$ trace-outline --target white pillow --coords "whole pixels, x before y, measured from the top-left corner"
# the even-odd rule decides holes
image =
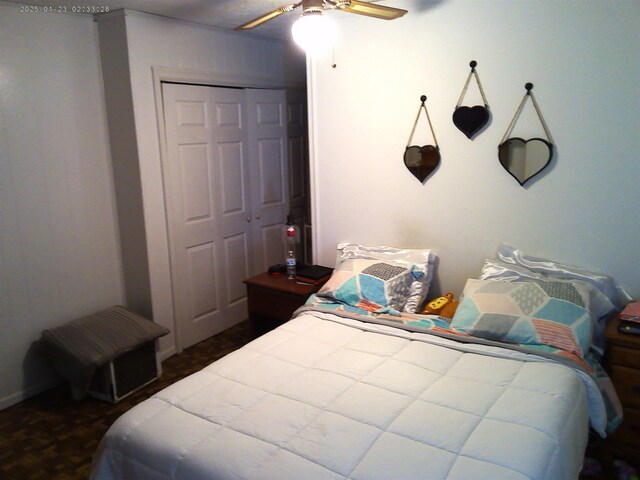
[[[336,267],[346,260],[353,259],[372,259],[399,263],[413,266],[413,274],[415,278],[411,285],[410,290],[402,311],[409,313],[415,313],[422,305],[426,299],[433,276],[436,256],[430,249],[404,249],[386,246],[367,246],[354,243],[341,243],[337,246]]]
[[[573,266],[526,254],[520,250],[503,243],[498,248],[496,252],[496,259],[512,265],[523,267],[530,271],[542,274],[551,277],[568,280],[578,280],[589,283],[605,295],[617,309],[623,308],[628,302],[632,300],[628,293],[621,287],[610,277],[601,273],[590,271],[579,267]]]
[[[605,344],[604,332],[610,314],[628,302],[629,296],[621,287],[617,286],[611,277],[577,267],[529,255],[506,244],[501,244],[498,248],[496,254],[497,260],[486,259],[480,274],[480,279],[511,281],[515,282],[557,279],[589,287],[589,302],[590,312],[594,318],[592,348],[599,355],[603,355]]]
[[[373,259],[348,259],[337,265],[331,277],[321,288],[318,292],[318,296],[328,298],[355,307],[374,312],[381,312],[392,309],[398,312],[402,311],[410,292],[411,286],[415,279],[413,272],[415,266],[406,262],[384,261]]]
[[[611,300],[592,284],[581,279],[558,277],[535,272],[523,267],[498,260],[486,259],[481,270],[479,280],[495,280],[516,282],[533,281],[543,281],[558,280],[582,286],[585,291],[589,292],[589,306],[590,310],[596,319],[606,317],[616,309],[615,305],[610,301]]]

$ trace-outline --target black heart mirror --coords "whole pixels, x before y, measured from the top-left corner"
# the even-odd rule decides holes
[[[484,127],[489,122],[489,112],[487,108],[483,106],[478,106],[470,107],[462,106],[456,108],[453,114],[453,121],[456,127],[466,135],[470,139]]]
[[[515,137],[507,140],[499,145],[499,160],[501,164],[509,174],[513,176],[519,183],[522,187],[529,180],[544,170],[549,164],[551,160],[553,152],[553,145],[546,140],[539,138],[535,138],[527,140]]]
[[[476,70],[477,62],[473,59],[470,63],[471,70],[467,78],[453,114],[453,124],[470,139],[484,128],[488,123],[490,118],[490,114],[486,97],[480,81],[479,76]],[[461,106],[472,76],[474,77],[483,100],[485,106],[479,105],[471,107]]]
[[[431,145],[427,145],[425,146],[411,146],[406,148],[404,156],[404,163],[407,168],[420,182],[424,182],[436,169],[440,162],[440,155],[439,148]]]

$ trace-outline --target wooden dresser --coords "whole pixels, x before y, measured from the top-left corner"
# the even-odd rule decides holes
[[[607,341],[606,367],[613,382],[623,407],[624,417],[622,424],[614,433],[603,442],[603,446],[615,458],[625,459],[636,465],[640,456],[640,335],[625,334],[618,331],[619,320],[616,316],[608,322],[605,336]]]

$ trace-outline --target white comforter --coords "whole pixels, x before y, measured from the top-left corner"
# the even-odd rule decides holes
[[[580,471],[588,434],[589,406],[588,395],[595,396],[588,379],[571,368],[535,357],[494,347],[461,344],[422,333],[415,333],[317,312],[308,312],[150,398],[120,417],[109,430],[99,448],[92,475],[93,480],[122,479],[305,479],[485,479],[576,479]],[[592,411],[592,418],[603,414]]]

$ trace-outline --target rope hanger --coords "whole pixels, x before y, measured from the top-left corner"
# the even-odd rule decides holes
[[[427,108],[425,103],[427,99],[426,95],[422,95],[420,98],[421,102],[413,127],[412,131],[407,144],[407,147],[411,145],[411,142],[417,126],[419,119],[420,114],[424,109],[429,125],[434,141],[436,147],[439,148],[435,133],[433,128]]]
[[[486,97],[478,74],[475,68],[477,66],[477,62],[473,59],[469,64],[471,68],[463,88],[462,92],[456,105],[456,108],[460,107],[468,88],[472,75],[474,76],[477,84],[484,103],[484,107],[488,108],[488,102]]]
[[[507,129],[500,143],[504,143],[513,128],[523,109],[527,98],[531,98],[534,108],[541,123],[543,129],[547,137],[549,143],[553,144],[553,140],[542,115],[539,107],[534,95],[532,91],[533,84],[529,82],[525,84],[526,92],[521,101],[518,108]]]

